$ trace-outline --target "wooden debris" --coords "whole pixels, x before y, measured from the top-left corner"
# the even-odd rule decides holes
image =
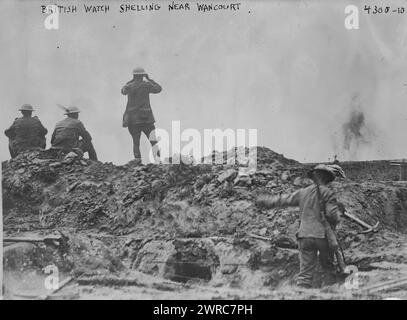
[[[361,288],[361,290],[365,293],[371,293],[379,291],[386,290],[403,286],[407,285],[407,277],[404,277],[404,278],[388,281],[378,283],[367,287]]]

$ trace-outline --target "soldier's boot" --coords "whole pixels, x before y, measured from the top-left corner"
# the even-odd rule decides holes
[[[162,163],[161,162],[161,158],[160,149],[158,147],[158,142],[156,141],[151,141],[152,151],[155,163],[158,164]]]
[[[130,165],[139,166],[143,165],[142,163],[142,159],[140,158],[136,158],[130,161],[129,162]]]

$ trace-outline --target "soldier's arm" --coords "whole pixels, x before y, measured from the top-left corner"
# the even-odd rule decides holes
[[[147,85],[149,93],[155,93],[153,94],[160,93],[162,91],[162,87],[157,83],[153,80],[149,78],[148,79]]]
[[[289,194],[282,194],[271,196],[259,196],[256,201],[256,205],[266,208],[282,207],[293,206],[299,206],[301,195],[301,189]]]
[[[339,223],[340,219],[340,208],[339,208],[337,200],[334,193],[329,189],[324,187],[322,191],[321,189],[322,196],[325,202],[326,206],[326,218],[331,224],[336,225]]]
[[[122,90],[121,88],[121,93],[124,95],[128,95],[130,91],[132,81],[128,81],[130,82],[127,82],[125,86],[123,86]]]
[[[15,122],[13,122],[13,123],[9,128],[5,130],[5,134],[9,139],[13,139],[15,136]]]
[[[85,142],[89,142],[93,139],[92,138],[90,134],[85,128],[82,122],[79,122],[78,124],[78,128],[79,134],[84,140]]]
[[[36,117],[33,117],[38,121],[40,132],[41,135],[44,136],[48,133],[48,131],[42,124],[40,120]]]

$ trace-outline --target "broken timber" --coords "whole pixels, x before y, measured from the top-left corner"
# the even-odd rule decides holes
[[[371,293],[379,291],[391,289],[407,285],[407,277],[400,279],[382,282],[369,286],[370,287],[361,288],[361,291],[368,293]]]

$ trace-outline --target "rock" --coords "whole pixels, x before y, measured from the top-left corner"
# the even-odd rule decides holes
[[[234,265],[232,264],[230,265],[223,265],[220,270],[222,274],[231,274],[236,272],[238,268],[238,265]]]
[[[256,167],[254,166],[250,166],[248,167],[239,167],[238,175],[241,176],[247,176],[254,175],[256,172]]]
[[[81,183],[80,183],[79,187],[82,188],[91,188],[89,187],[100,188],[101,186],[101,184],[93,182],[94,181],[85,181]]]
[[[268,247],[263,250],[262,251],[260,257],[260,265],[263,265],[268,266],[272,264],[274,260],[277,251],[275,248],[271,247]]]
[[[286,236],[280,235],[282,236],[277,237],[274,243],[277,247],[284,248],[289,248],[293,249],[297,248],[297,242],[292,239],[292,238]]]
[[[248,176],[239,176],[239,175],[235,178],[234,183],[234,185],[246,186],[250,186],[252,183],[252,179]]]
[[[64,158],[65,160],[69,159],[73,159],[79,156],[76,154],[77,153],[71,151],[71,152],[68,153]]]
[[[63,164],[60,162],[56,162],[49,164],[49,167],[52,168],[56,168],[61,166]]]
[[[358,234],[354,236],[353,241],[358,242],[363,242],[366,238],[367,237],[363,234]]]
[[[287,228],[287,236],[295,242],[297,241],[297,237],[296,236],[299,229],[300,223],[299,219],[289,225]]]
[[[267,183],[266,188],[276,188],[278,186],[276,182],[273,180],[271,180],[271,181]]]
[[[302,186],[303,184],[303,179],[300,177],[296,177],[293,183],[295,186]]]
[[[360,243],[358,242],[353,241],[350,245],[350,247],[354,248],[360,245]]]
[[[281,180],[284,181],[285,181],[289,180],[290,176],[290,172],[288,171],[284,171],[281,176]]]
[[[267,228],[265,227],[261,229],[260,229],[258,233],[260,236],[265,236],[267,233]]]
[[[234,169],[229,169],[227,170],[218,176],[217,180],[221,183],[225,181],[228,181],[233,180],[236,175],[237,175],[237,171]]]
[[[48,160],[40,159],[36,158],[32,160],[32,163],[37,165],[41,165],[47,162],[48,162]]]
[[[346,236],[344,240],[345,241],[343,242],[348,244],[352,242],[352,238],[350,236]]]
[[[68,186],[67,191],[69,192],[74,190],[80,183],[80,181],[77,181]]]

